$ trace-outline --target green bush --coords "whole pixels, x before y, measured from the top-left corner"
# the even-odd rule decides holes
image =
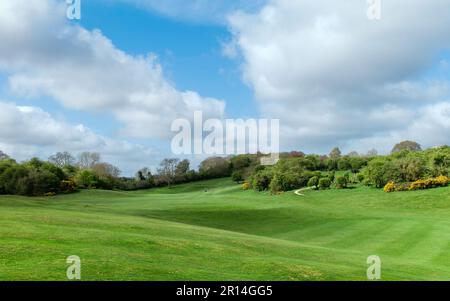
[[[347,179],[347,182],[350,182],[351,178],[351,173],[349,172],[345,172],[343,176]]]
[[[338,176],[335,181],[335,185],[337,189],[342,189],[347,188],[348,182],[347,178],[344,176]]]
[[[335,179],[335,171],[331,171],[328,176],[328,177],[332,183]]]
[[[350,158],[346,157],[341,157],[343,158],[338,159],[338,169],[342,171],[350,170],[352,167],[351,163]]]
[[[295,174],[290,172],[285,172],[287,173],[279,173],[275,174],[271,182],[269,187],[271,192],[274,193],[285,191],[288,191],[293,189],[298,188],[298,180]]]
[[[237,183],[239,183],[243,181],[244,180],[243,175],[241,171],[234,171],[231,176],[232,180]]]
[[[62,180],[60,184],[60,191],[64,193],[70,193],[76,191],[76,183],[74,181],[70,180]]]
[[[356,178],[359,183],[363,183],[365,179],[364,174],[360,173],[356,175]]]
[[[60,182],[65,179],[65,173],[59,168],[50,163],[44,162],[35,158],[22,164],[18,164],[10,160],[3,161],[0,165],[0,193],[5,194],[35,196],[44,195],[47,193],[56,193],[60,191]]]
[[[98,183],[99,182],[97,177],[93,171],[85,169],[78,172],[74,180],[77,186],[81,188],[93,188],[97,187]]]
[[[392,181],[396,181],[400,178],[400,172],[397,168],[390,157],[385,157],[387,158],[379,157],[371,161],[365,169],[364,171],[365,179],[366,184],[374,186],[378,188],[383,188],[388,182]]]
[[[251,179],[251,185],[255,190],[260,191],[264,191],[268,189],[273,178],[273,173],[268,169],[264,169],[259,171],[255,174],[253,176]]]
[[[329,178],[321,178],[319,181],[318,185],[319,189],[323,190],[331,188],[330,187],[332,182],[331,181]]]
[[[310,178],[307,184],[308,187],[317,187],[319,183],[319,177],[315,176],[311,178]]]

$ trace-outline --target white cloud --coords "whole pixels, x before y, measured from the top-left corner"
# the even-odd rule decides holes
[[[120,167],[125,175],[132,175],[134,171],[146,164],[151,166],[155,164],[160,155],[157,151],[144,146],[102,136],[95,133],[93,131],[81,124],[75,125],[70,124],[62,120],[58,120],[54,118],[47,112],[38,107],[22,106],[18,106],[12,103],[4,102],[0,102],[0,149],[4,151],[14,158],[20,160],[26,160],[33,156],[37,156],[45,159],[50,155],[58,151],[69,151],[76,154],[86,151],[100,152],[104,159]]]
[[[228,19],[234,45],[224,50],[238,48],[243,61],[243,78],[252,87],[265,115],[281,119],[284,147],[299,147],[315,151],[324,151],[337,144],[347,149],[360,147],[372,138],[391,144],[393,139],[404,139],[410,134],[412,121],[426,113],[430,118],[430,108],[440,109],[433,105],[449,100],[449,82],[432,80],[425,75],[439,54],[450,47],[449,33],[450,19],[449,0],[424,1],[396,0],[382,1],[382,15],[380,21],[368,21],[366,14],[368,6],[366,1],[273,0],[257,13],[235,13]],[[434,130],[432,135],[422,131],[420,135],[413,135],[416,139],[430,146],[443,141]],[[378,143],[366,147],[388,148]]]
[[[1,1],[0,6],[0,39],[2,43],[0,50],[0,69],[9,74],[9,84],[12,91],[18,95],[31,97],[43,95],[49,95],[67,107],[78,110],[111,112],[124,126],[122,133],[130,137],[151,138],[167,138],[170,133],[170,123],[177,118],[192,118],[193,111],[201,109],[205,115],[213,117],[223,117],[225,108],[224,102],[213,98],[205,98],[192,91],[181,92],[165,79],[163,72],[154,55],[150,54],[146,57],[132,56],[118,49],[99,30],[89,31],[79,26],[71,25],[65,17],[66,6],[53,0],[32,1],[19,0],[15,1]]]
[[[409,118],[405,121],[408,125],[398,129],[387,132],[382,135],[376,135],[352,141],[351,145],[357,150],[366,150],[375,146],[381,151],[387,153],[391,151],[393,145],[402,140],[412,140],[419,141],[423,146],[430,147],[445,145],[450,145],[450,101],[446,101],[426,106],[414,111],[409,112]],[[397,116],[393,116],[395,119]]]

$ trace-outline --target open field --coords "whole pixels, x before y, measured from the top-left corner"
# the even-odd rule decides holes
[[[228,179],[220,179],[167,188],[133,192],[89,191],[49,198],[29,198],[13,196],[0,196],[0,280],[65,280],[67,265],[65,261],[69,255],[78,255],[82,261],[82,280],[366,280],[366,259],[370,254],[382,257],[382,280],[450,280],[450,188],[441,188],[422,191],[385,194],[379,190],[364,187],[346,190],[306,191],[302,197],[290,192],[279,196],[243,190]]]

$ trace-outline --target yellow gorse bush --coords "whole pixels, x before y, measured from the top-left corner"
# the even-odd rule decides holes
[[[242,189],[245,190],[251,189],[250,188],[250,184],[248,182],[244,182],[242,185]]]
[[[436,178],[435,179],[435,180],[439,185],[444,186],[448,185],[450,182],[450,178],[446,176],[440,176]]]
[[[384,192],[404,191],[408,190],[410,191],[427,189],[446,186],[450,183],[450,178],[446,176],[439,176],[435,178],[421,179],[417,180],[409,184],[403,183],[405,184],[395,184],[394,182],[390,182],[385,185],[383,189]]]
[[[383,189],[384,192],[388,192],[387,193],[396,191],[396,187],[395,183],[391,182],[390,182],[386,184]]]

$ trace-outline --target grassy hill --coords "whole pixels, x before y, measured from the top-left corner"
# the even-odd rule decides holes
[[[134,192],[88,191],[49,198],[30,198],[11,196],[0,196],[0,280],[65,280],[66,257],[77,254],[82,260],[82,280],[366,280],[366,259],[370,254],[382,257],[382,280],[450,280],[450,188],[441,188],[423,191],[386,194],[379,190],[360,187],[346,190],[308,191],[305,196],[298,196],[291,192],[278,196],[250,191],[243,191],[228,179],[220,179],[165,188]]]

